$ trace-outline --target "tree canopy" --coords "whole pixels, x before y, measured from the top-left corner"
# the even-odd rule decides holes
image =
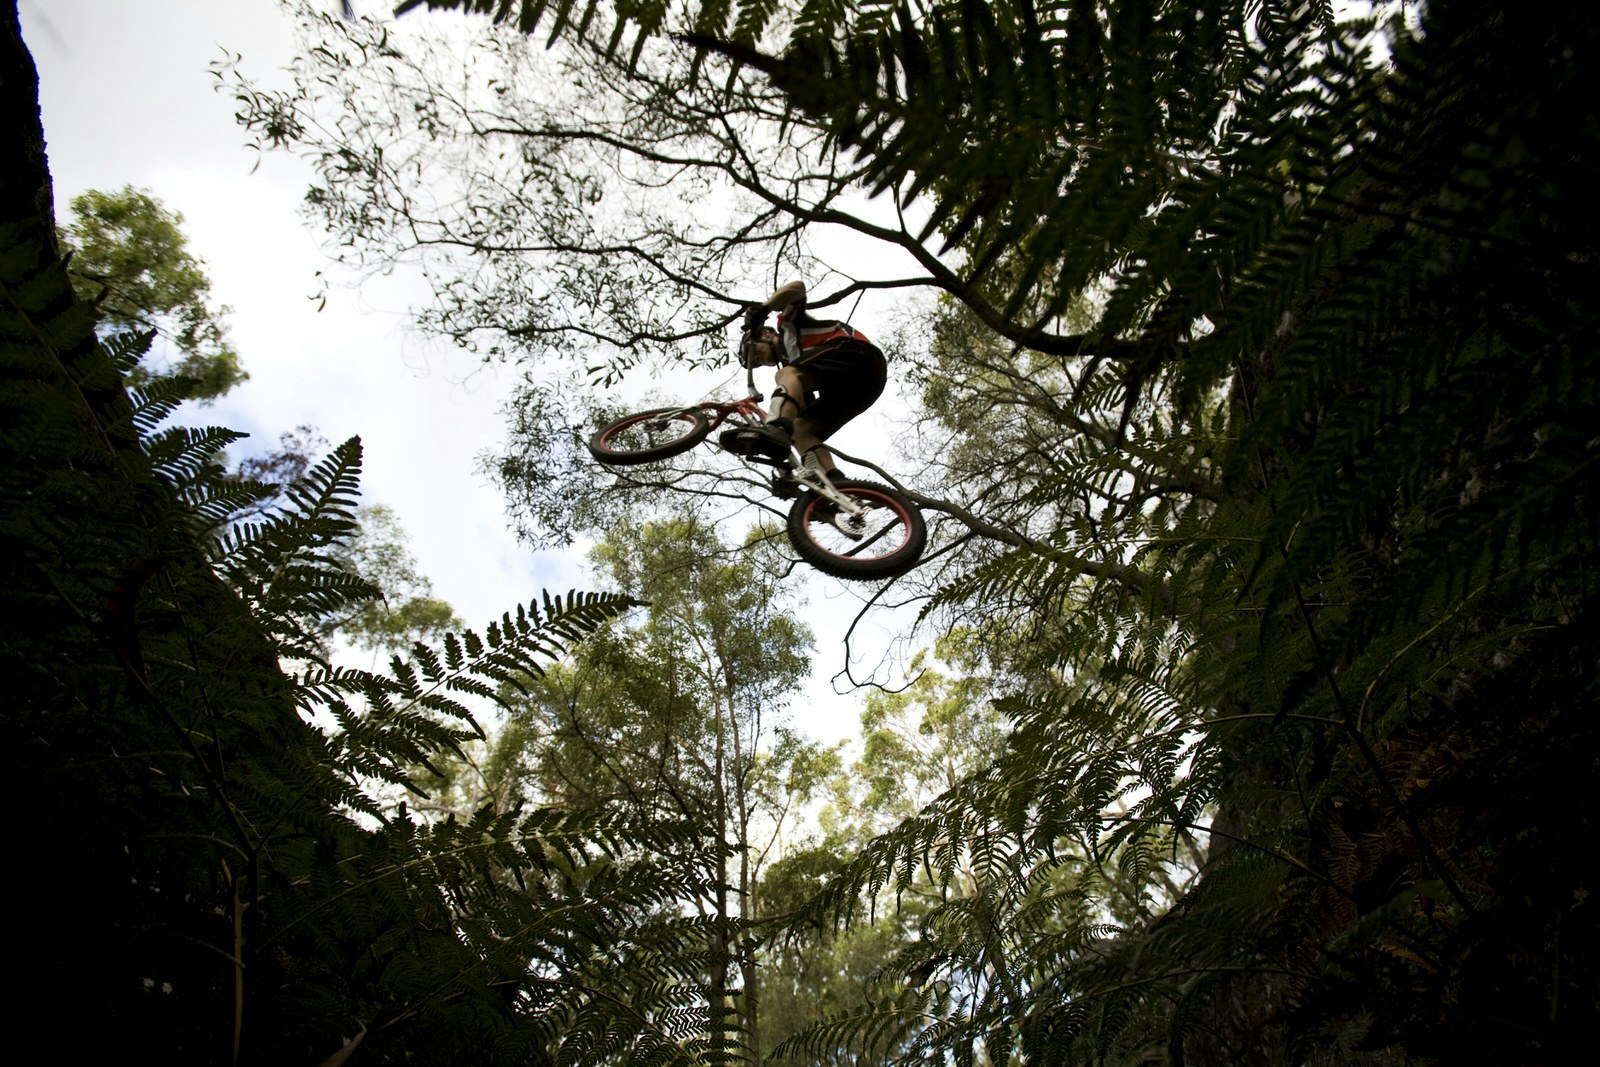
[[[925,563],[876,595],[920,599],[926,626],[970,636],[962,682],[980,678],[1001,743],[865,843],[823,842],[770,874],[807,895],[754,930],[800,989],[799,939],[824,931],[866,934],[881,914],[908,915],[877,956],[880,982],[772,1050],[788,1062],[1284,1063],[1559,1062],[1585,1046],[1597,1014],[1589,809],[1569,794],[1596,774],[1594,574],[1597,107],[1594,20],[1572,9],[1533,12],[1472,0],[1346,13],[1294,0],[637,3],[429,0],[493,17],[465,50],[387,23],[307,14],[312,39],[287,90],[232,82],[252,137],[305,153],[319,169],[307,209],[348,254],[383,260],[446,249],[426,323],[527,370],[508,488],[535,527],[562,513],[607,526],[649,493],[698,491],[683,510],[763,499],[733,466],[695,473],[668,466],[607,484],[581,468],[564,382],[574,373],[606,386],[645,366],[694,367],[713,357],[759,277],[806,275],[824,307],[868,289],[932,291],[898,365],[918,392],[927,459],[900,479],[939,522]],[[655,821],[587,866],[546,874],[558,835],[530,826],[526,853],[493,852],[474,894],[413,920],[411,955],[396,947],[377,988],[441,945],[479,958],[517,997],[492,1007],[482,987],[453,986],[531,1057],[583,1063],[739,1060],[753,1047],[729,1038],[733,985],[696,925],[658,907],[729,887],[727,868],[648,862],[705,829]],[[40,577],[30,585],[111,679],[145,678],[101,604],[144,557],[84,518],[83,598]],[[905,274],[823,261],[817,236],[832,226],[893,250]],[[230,578],[274,648],[299,640],[258,570]],[[342,452],[280,528],[286,554],[318,487],[336,512]],[[72,379],[95,411],[123,412],[109,371]],[[81,465],[12,465],[52,487],[90,476]],[[74,682],[37,697],[40,710],[115,691]],[[71,432],[97,441],[133,439],[115,414]],[[499,951],[502,916],[547,933]],[[304,595],[357,594],[348,576],[322,577]],[[59,537],[20,538],[18,558],[43,559]],[[86,319],[54,293],[89,362]],[[18,677],[69,677],[27,667],[43,654],[18,644]],[[16,284],[58,267],[42,245]],[[148,786],[142,763],[101,755]],[[449,895],[453,870],[414,891]],[[239,910],[226,878],[207,897]],[[362,681],[381,708],[390,682]]]
[[[1148,883],[1155,902],[1194,846],[1199,878],[1148,918],[1098,933],[1092,908],[1049,936],[927,954],[955,999],[911,1000],[868,1024],[821,1030],[811,1047],[934,1014],[915,1047],[1086,1061],[1165,1047],[1191,1061],[1302,1056],[1313,1047],[1400,1049],[1418,1057],[1559,1047],[1593,1011],[1571,917],[1585,880],[1556,842],[1582,837],[1583,815],[1543,801],[1547,768],[1590,766],[1589,655],[1578,655],[1591,561],[1593,378],[1593,137],[1551,102],[1590,99],[1592,26],[1464,0],[1339,15],[1311,3],[988,3],[569,5],[437,1],[426,6],[484,11],[503,25],[446,91],[395,28],[326,22],[321,46],[370,77],[336,85],[309,63],[289,92],[239,91],[248,124],[302,149],[323,167],[312,210],[352,246],[383,257],[447,244],[471,255],[443,280],[431,323],[525,362],[535,392],[570,351],[608,381],[654,351],[691,362],[716,348],[755,276],[802,274],[831,306],[866,288],[934,289],[945,302],[905,367],[923,393],[932,462],[903,480],[944,522],[926,564],[899,584],[924,590],[933,615],[988,635],[1013,729],[1006,753],[878,840],[830,883],[816,914],[856,915],[866,893],[970,848],[1012,933],[1059,890],[1096,897],[1110,870]],[[863,275],[807,257],[828,226],[876,240],[902,257],[907,273]],[[562,451],[546,424],[510,460],[535,516]],[[336,117],[378,99],[425,115],[422,138]],[[422,201],[406,175],[451,159],[452,192]],[[694,475],[671,469],[635,483],[690,488]],[[976,973],[1009,976],[1008,988],[963,985]],[[1548,875],[1533,898],[1521,880],[1534,867]],[[685,195],[728,211],[673,208]],[[741,491],[723,472],[707,491]],[[1519,798],[1487,809],[1469,797]]]
[[[154,374],[181,375],[195,380],[191,395],[202,400],[214,399],[247,378],[227,336],[224,318],[228,309],[210,303],[211,283],[203,265],[189,250],[180,215],[169,210],[149,192],[129,186],[113,192],[89,190],[71,200],[72,216],[61,233],[65,248],[72,256],[70,272],[78,297],[96,305],[106,328],[127,331],[153,330],[176,354],[158,368],[137,367],[130,379],[140,385]]]

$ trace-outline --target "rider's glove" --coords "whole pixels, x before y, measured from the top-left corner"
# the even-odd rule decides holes
[[[737,351],[740,366],[745,369],[769,365],[772,361],[771,346],[764,335],[771,332],[763,327],[768,312],[764,307],[757,305],[748,306],[744,314],[743,332]]]

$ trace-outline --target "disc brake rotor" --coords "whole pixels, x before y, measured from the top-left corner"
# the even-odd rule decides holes
[[[851,514],[840,511],[836,511],[831,517],[831,524],[845,536],[853,540],[859,540],[864,534],[866,525],[865,516],[861,514]]]

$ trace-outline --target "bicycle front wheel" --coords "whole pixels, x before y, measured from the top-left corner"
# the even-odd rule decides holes
[[[686,452],[702,441],[710,431],[710,422],[701,410],[694,408],[663,408],[625,416],[595,432],[589,439],[588,446],[591,453],[598,461],[613,465],[632,465],[656,461]]]
[[[864,510],[860,517],[842,513],[826,498],[808,491],[797,500],[788,514],[787,535],[796,552],[816,569],[839,578],[868,580],[892,577],[906,572],[916,565],[926,544],[926,526],[919,509],[895,490],[877,483],[847,480],[836,485],[839,492]]]

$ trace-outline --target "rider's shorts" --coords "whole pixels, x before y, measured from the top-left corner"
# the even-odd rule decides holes
[[[845,341],[794,364],[794,368],[809,377],[814,399],[809,397],[803,417],[817,425],[817,436],[824,441],[849,421],[869,408],[884,391],[887,377],[885,357],[874,345],[861,341]]]

